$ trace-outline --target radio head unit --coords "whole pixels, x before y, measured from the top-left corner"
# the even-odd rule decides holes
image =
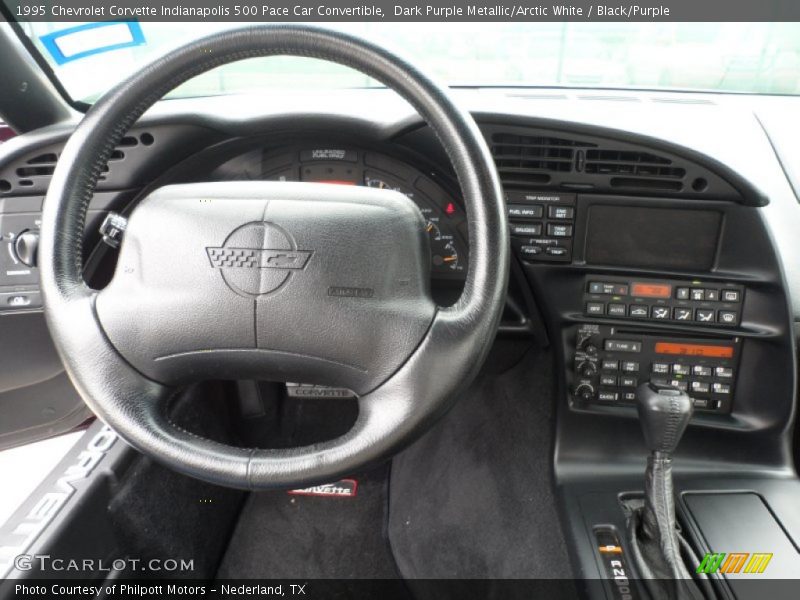
[[[740,338],[686,337],[668,334],[662,335],[611,326],[595,324],[583,324],[575,328],[572,358],[567,376],[572,402],[579,407],[589,407],[595,405],[634,405],[636,386],[646,381],[672,386],[688,393],[693,400],[696,410],[729,413],[732,405],[741,344]]]

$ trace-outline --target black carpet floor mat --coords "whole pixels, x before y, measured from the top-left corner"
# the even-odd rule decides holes
[[[285,579],[377,579],[398,578],[398,573],[389,547],[387,533],[388,487],[388,466],[354,478],[359,482],[356,497],[321,497],[290,495],[284,491],[251,493],[243,509],[218,573],[217,579],[254,579],[258,578]]]
[[[391,482],[390,541],[399,570],[406,578],[566,579],[572,576],[554,497],[552,468],[554,376],[551,355],[531,349],[521,355],[508,343],[498,342],[481,374],[446,417],[414,445],[393,460]]]

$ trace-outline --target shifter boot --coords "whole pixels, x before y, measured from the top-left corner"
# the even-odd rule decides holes
[[[689,547],[680,537],[676,524],[672,470],[672,456],[692,414],[692,401],[688,396],[674,388],[645,383],[637,389],[637,407],[646,443],[650,451],[645,476],[645,497],[643,507],[631,508],[628,524],[629,536],[635,563],[651,594],[655,599],[700,600],[705,597],[695,583],[682,558],[682,547]]]

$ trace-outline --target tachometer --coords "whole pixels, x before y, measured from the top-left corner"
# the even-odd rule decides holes
[[[465,269],[459,261],[459,254],[453,233],[447,225],[442,222],[441,213],[421,198],[421,194],[417,194],[401,185],[390,183],[384,178],[366,174],[364,180],[366,186],[397,191],[406,195],[417,204],[426,220],[425,228],[430,240],[431,254],[431,263],[434,271],[443,272],[461,272]]]

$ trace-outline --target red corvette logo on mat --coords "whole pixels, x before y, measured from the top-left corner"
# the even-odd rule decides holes
[[[356,497],[358,484],[356,479],[343,479],[334,483],[319,485],[301,489],[291,490],[287,494],[294,495],[312,496],[337,497]]]

